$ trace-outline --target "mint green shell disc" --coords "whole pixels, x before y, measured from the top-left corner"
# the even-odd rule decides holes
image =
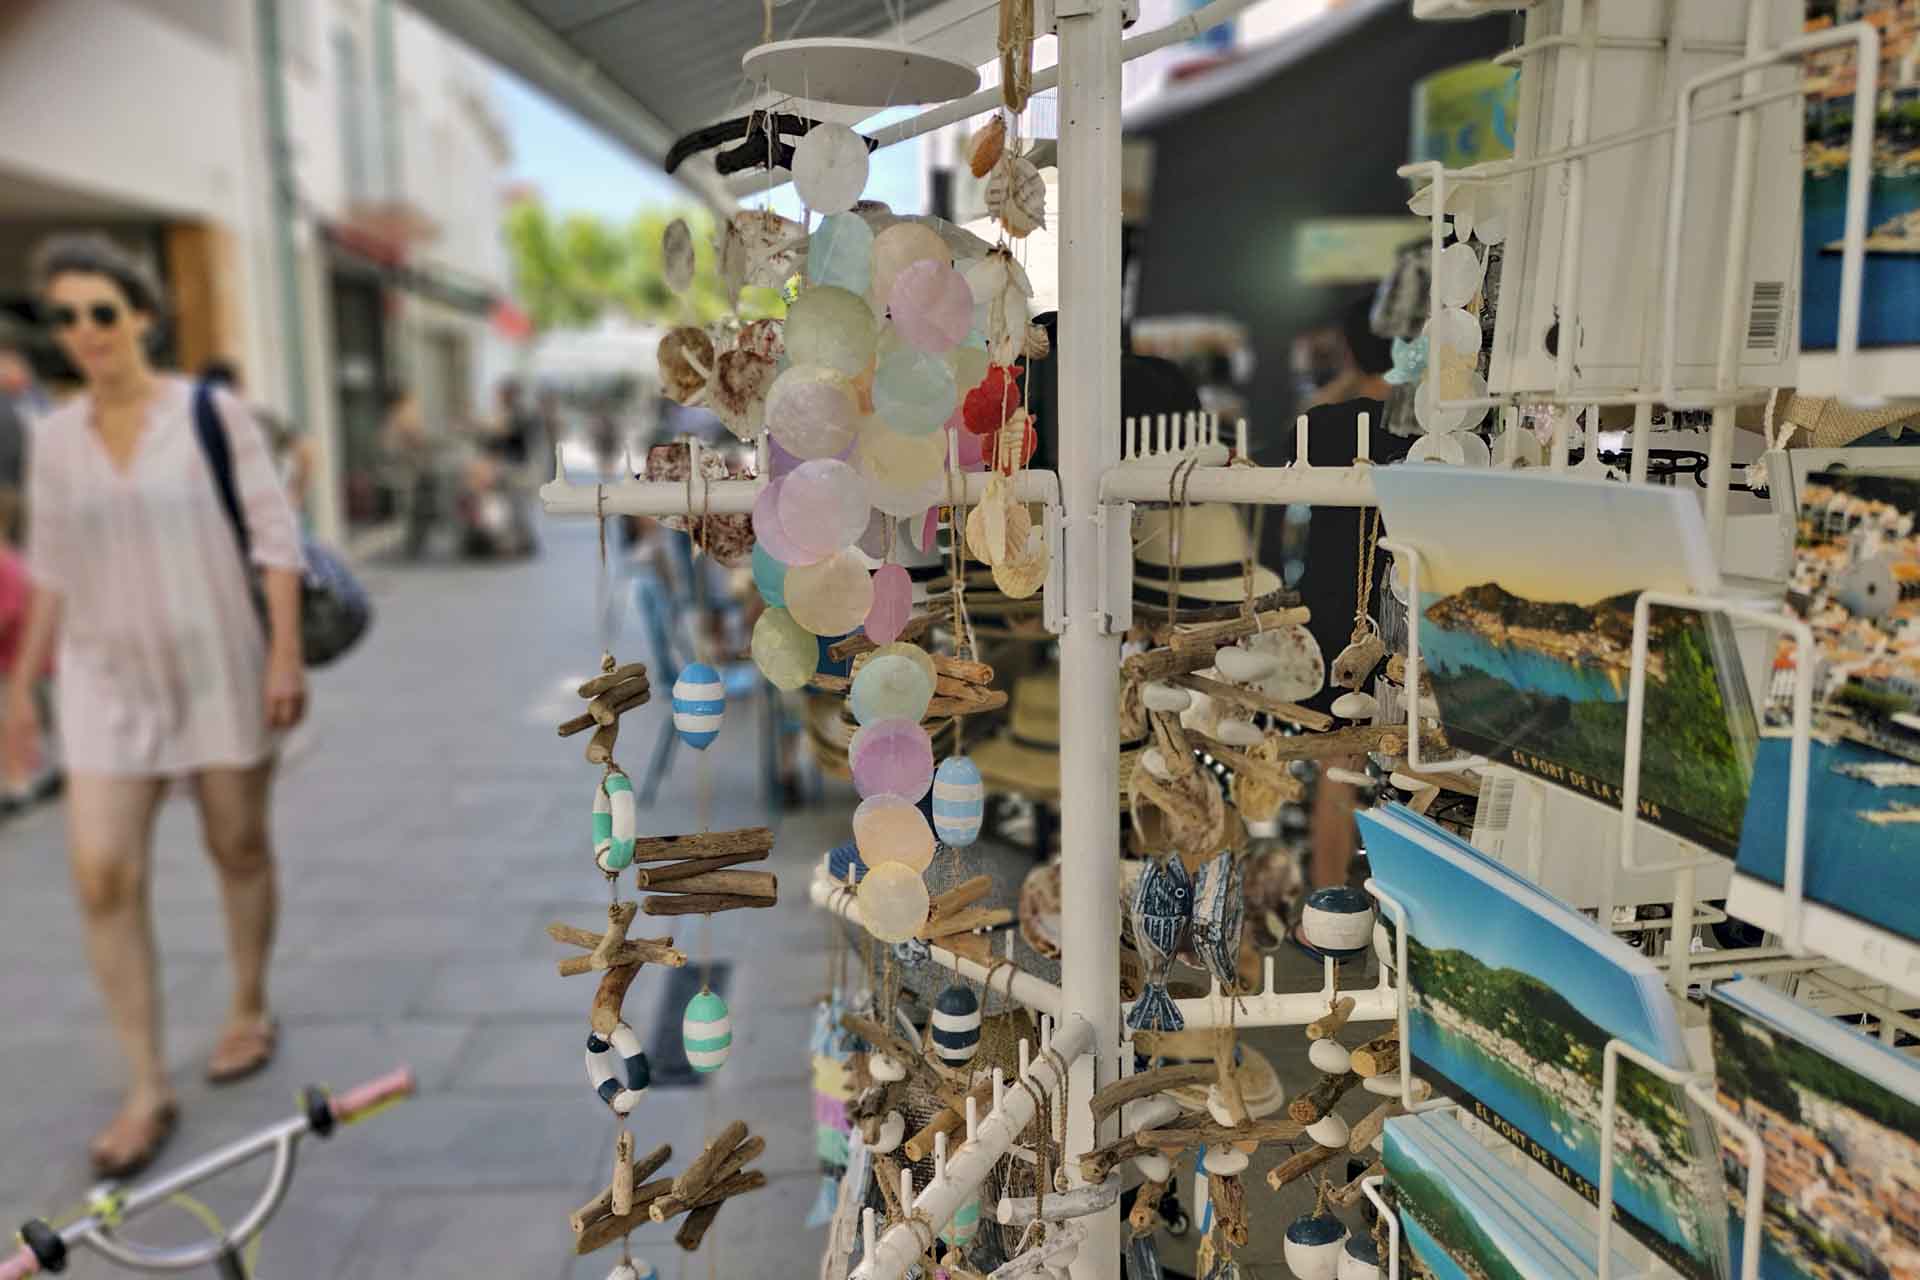
[[[840,213],[825,217],[809,238],[805,277],[811,284],[837,287],[864,296],[870,289],[872,277],[872,252],[874,235],[866,220],[856,213]]]
[[[906,435],[926,435],[939,429],[951,417],[959,398],[952,368],[943,357],[902,345],[886,353],[878,364],[873,391],[874,413],[891,428]]]

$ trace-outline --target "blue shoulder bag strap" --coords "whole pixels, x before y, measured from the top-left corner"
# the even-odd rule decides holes
[[[212,473],[216,488],[244,561],[250,560],[250,539],[236,489],[228,436],[213,399],[213,387],[202,380],[194,391],[193,414],[196,436]]]

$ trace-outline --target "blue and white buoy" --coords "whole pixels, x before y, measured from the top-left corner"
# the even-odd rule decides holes
[[[633,858],[637,826],[636,802],[632,784],[625,772],[615,769],[609,772],[596,789],[593,811],[594,850],[596,861],[603,871],[613,875],[630,865]]]
[[[1370,1235],[1350,1235],[1345,1243],[1338,1265],[1336,1280],[1380,1280],[1384,1274],[1378,1247]]]
[[[718,994],[704,989],[689,1001],[683,1019],[683,1044],[689,1063],[696,1072],[711,1073],[724,1065],[730,1053],[731,1037],[729,1008]]]
[[[980,771],[967,756],[952,756],[941,763],[935,773],[932,789],[932,812],[935,831],[940,840],[952,847],[964,847],[972,844],[979,836],[984,816],[985,788]]]
[[[943,1063],[952,1067],[964,1066],[973,1059],[979,1048],[982,1020],[980,1003],[972,991],[963,986],[951,985],[942,990],[935,998],[932,1010],[932,1041],[935,1052]]]
[[[1307,943],[1323,955],[1341,960],[1362,954],[1372,946],[1374,918],[1373,901],[1361,890],[1348,886],[1338,886],[1315,890],[1305,901],[1301,922],[1301,933]]]
[[[716,739],[721,726],[725,709],[725,690],[719,674],[708,664],[695,662],[683,668],[673,685],[671,702],[673,722],[680,740],[697,750],[704,750]]]
[[[618,1022],[610,1037],[603,1038],[596,1032],[589,1032],[586,1044],[585,1063],[589,1079],[597,1095],[617,1114],[627,1115],[645,1094],[650,1083],[650,1064],[631,1028],[623,1022]]]
[[[1340,1259],[1348,1233],[1344,1224],[1331,1214],[1309,1215],[1298,1217],[1286,1230],[1284,1244],[1284,1259],[1297,1280],[1336,1280]]]

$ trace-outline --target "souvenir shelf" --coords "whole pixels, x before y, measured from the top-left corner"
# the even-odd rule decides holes
[[[1119,355],[1119,68],[1124,60],[1191,36],[1243,9],[1250,0],[1216,0],[1168,27],[1121,41],[1120,0],[1056,3],[1060,65],[1033,75],[1034,91],[1059,85],[1062,117],[1077,122],[1060,137],[1062,294],[1075,302],[1061,317],[1059,352],[1062,395],[1058,473],[1017,472],[1013,498],[1043,506],[1052,562],[1044,588],[1048,629],[1060,637],[1063,890],[1076,906],[1064,914],[1059,986],[933,943],[931,960],[972,983],[1004,982],[1010,998],[1044,1016],[1039,1055],[1026,1053],[1017,1079],[995,1078],[987,1114],[970,1098],[960,1141],[937,1135],[933,1180],[897,1189],[909,1220],[882,1232],[868,1215],[859,1280],[898,1280],[1034,1117],[1041,1096],[1065,1087],[1070,1219],[1040,1255],[1023,1255],[997,1276],[1069,1271],[1074,1280],[1115,1280],[1120,1268],[1122,1225],[1102,1189],[1128,1134],[1167,1122],[1164,1101],[1136,1099],[1095,1114],[1095,1096],[1130,1079],[1132,1062],[1119,987],[1118,819],[1114,806],[1120,677],[1119,635],[1131,623],[1131,503],[1191,502],[1377,507],[1373,467],[1228,466],[1217,423],[1132,422],[1117,436]],[[1508,57],[1518,62],[1571,50],[1579,78],[1566,145],[1547,151],[1524,128],[1513,159],[1454,171],[1433,163],[1400,170],[1425,181],[1433,258],[1446,250],[1449,192],[1528,174],[1564,173],[1577,198],[1589,159],[1616,147],[1672,136],[1661,252],[1635,266],[1659,291],[1666,343],[1643,345],[1637,383],[1612,389],[1575,385],[1572,342],[1560,344],[1552,385],[1488,395],[1433,397],[1431,412],[1506,412],[1544,406],[1556,424],[1551,469],[1566,470],[1572,413],[1589,405],[1634,407],[1632,480],[1645,482],[1652,406],[1695,406],[1713,410],[1706,518],[1716,540],[1724,528],[1734,406],[1765,395],[1741,384],[1737,345],[1724,339],[1709,383],[1689,386],[1675,354],[1681,253],[1708,238],[1686,208],[1691,129],[1709,119],[1732,115],[1749,150],[1753,115],[1783,95],[1757,91],[1757,73],[1815,49],[1851,43],[1865,68],[1877,68],[1878,33],[1865,22],[1774,42],[1750,37],[1740,56],[1675,86],[1677,118],[1597,139],[1588,128],[1596,50],[1617,46],[1593,35],[1594,0],[1529,5],[1416,0],[1420,16],[1470,16],[1495,9],[1527,9],[1525,42]],[[1695,960],[1677,935],[1666,946],[1667,983],[1680,998],[1730,957],[1751,972],[1798,972],[1834,1001],[1882,1019],[1883,1036],[1918,1029],[1893,996],[1836,968],[1862,957],[1809,955],[1801,905],[1808,721],[1804,678],[1795,701],[1785,943]],[[1338,991],[1330,961],[1320,990],[1275,992],[1269,964],[1260,993],[1231,1002],[1219,991],[1178,1003],[1188,1027],[1309,1025],[1325,1019],[1393,1022],[1399,1034],[1373,1043],[1401,1056],[1390,1100],[1408,1115],[1453,1107],[1423,1096],[1408,1057],[1407,1003],[1390,974],[1407,972],[1406,911],[1386,893],[1375,893],[1398,932],[1397,966],[1370,989]],[[766,480],[708,480],[695,460],[686,483],[548,484],[541,492],[549,513],[579,516],[737,514],[752,510]],[[1839,325],[1842,367],[1856,350],[1876,79],[1863,70],[1855,91]],[[1650,594],[1636,609],[1626,815],[1633,815],[1650,606],[1705,610],[1788,631],[1805,627],[1740,601]],[[1747,1221],[1754,1222],[1765,1158],[1751,1129],[1722,1110],[1701,1077],[1676,1071],[1617,1041],[1607,1047],[1603,1130],[1610,1133],[1621,1056],[1682,1088],[1752,1150]],[[1576,211],[1551,263],[1531,264],[1534,279],[1555,281],[1558,314],[1579,315],[1586,247]],[[1622,816],[1619,855],[1623,871],[1672,870],[1674,915],[1696,928],[1725,916],[1694,901],[1692,862],[1661,868],[1634,858],[1636,820]],[[883,147],[997,106],[992,89],[877,131]],[[1744,228],[1757,206],[1750,161],[1735,184],[1726,266],[1737,284],[1744,266]],[[1404,738],[1411,771],[1442,771],[1485,762],[1425,758],[1417,697],[1410,697]],[[820,873],[809,887],[815,905],[857,922],[849,891]],[[1398,1244],[1400,1223],[1373,1176],[1342,1191],[1377,1205]],[[1613,1208],[1604,1195],[1597,1211],[1601,1276],[1609,1275]],[[1731,286],[1720,293],[1719,332],[1734,336],[1743,292]],[[1703,90],[1737,78],[1740,96],[1695,113],[1688,110]],[[1417,609],[1406,666],[1408,689],[1420,687]],[[1417,581],[1419,550],[1407,541],[1381,543],[1404,558]],[[1758,1232],[1749,1230],[1740,1275],[1753,1278]],[[989,481],[976,473],[955,496],[977,503]],[[1429,298],[1429,325],[1444,311],[1438,271]],[[1549,11],[1568,15],[1569,32],[1549,30]],[[1767,6],[1749,0],[1750,32]],[[1382,1273],[1400,1275],[1397,1246]]]

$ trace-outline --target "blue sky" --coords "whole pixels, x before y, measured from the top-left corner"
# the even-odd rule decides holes
[[[528,183],[540,190],[549,208],[557,212],[588,212],[621,222],[643,208],[693,203],[694,197],[653,165],[636,156],[508,72],[496,72],[496,95],[512,141],[511,181]],[[922,211],[918,144],[909,142],[874,154],[866,196],[884,201],[900,214]],[[798,202],[789,183],[772,191],[771,206],[790,217],[799,217]],[[865,130],[912,113],[913,107],[885,112],[862,123]]]

